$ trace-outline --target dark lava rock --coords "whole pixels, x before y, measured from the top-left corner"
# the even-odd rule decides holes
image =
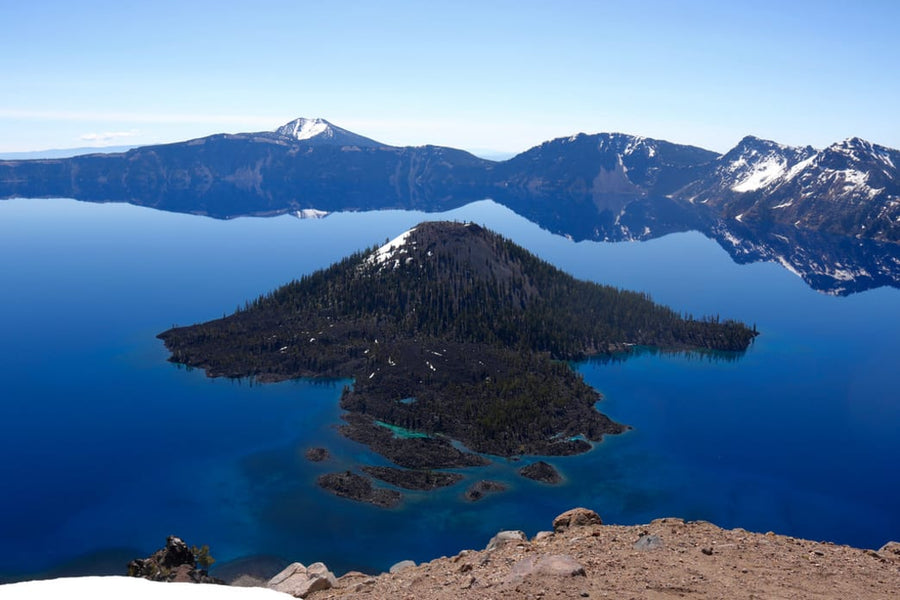
[[[543,461],[539,461],[518,469],[518,473],[522,476],[534,480],[550,484],[557,484],[561,482],[562,478],[556,469],[551,465]]]
[[[465,498],[470,501],[477,501],[483,498],[486,493],[506,491],[507,487],[505,484],[499,482],[487,480],[481,480],[469,487],[465,493]]]
[[[305,455],[306,459],[312,462],[321,462],[330,458],[331,455],[327,449],[323,447],[314,447],[306,450]]]
[[[371,417],[357,413],[348,413],[341,417],[348,423],[339,428],[340,432],[350,439],[367,445],[375,452],[387,458],[399,466],[414,469],[455,468],[487,465],[490,461],[476,454],[462,451],[453,446],[446,437],[413,437],[409,438],[395,437],[392,431],[375,423]]]
[[[429,470],[413,470],[388,467],[366,466],[361,469],[373,477],[399,487],[412,490],[431,490],[452,485],[463,479],[463,475],[456,473],[448,473]]]
[[[384,508],[390,508],[399,504],[402,499],[402,495],[399,491],[373,487],[371,479],[348,471],[337,473],[331,473],[320,476],[316,481],[319,486],[339,496],[357,501],[366,502]]]
[[[198,568],[194,549],[188,546],[182,539],[175,536],[168,536],[165,547],[157,551],[147,558],[141,559],[135,559],[128,563],[128,576],[139,577],[155,581],[207,583],[222,584],[226,583],[220,579],[208,576],[208,571]]]

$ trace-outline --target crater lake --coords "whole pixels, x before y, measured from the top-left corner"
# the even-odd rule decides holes
[[[128,205],[87,203],[66,199],[0,200],[0,366],[0,581],[60,574],[124,573],[127,560],[151,553],[172,533],[195,545],[208,544],[219,565],[245,557],[272,556],[307,564],[321,560],[338,573],[353,569],[376,573],[405,558],[420,561],[482,546],[500,529],[544,530],[556,514],[578,505],[592,508],[608,523],[633,524],[669,516],[872,548],[900,538],[899,436],[900,290],[885,286],[841,297],[815,291],[793,272],[774,262],[738,264],[714,241],[697,232],[676,233],[644,242],[578,242],[549,232],[489,199],[442,213],[395,211],[333,213],[320,220],[288,216],[219,220]],[[336,497],[315,486],[317,476],[359,464],[387,465],[383,458],[338,434],[340,392],[349,381],[295,381],[271,384],[219,379],[169,363],[158,333],[168,328],[216,318],[285,283],[401,233],[423,220],[471,220],[498,232],[576,277],[648,293],[657,301],[696,316],[716,314],[754,324],[761,333],[744,355],[662,353],[650,348],[576,365],[586,381],[604,395],[598,409],[634,429],[606,439],[585,455],[547,458],[563,475],[563,484],[552,486],[521,478],[515,470],[537,458],[495,459],[489,467],[458,470],[466,476],[461,483],[433,492],[407,492],[400,507],[386,510]],[[481,478],[506,482],[508,489],[472,503],[462,499],[465,488]],[[333,456],[320,464],[307,461],[303,452],[315,446],[328,446]]]

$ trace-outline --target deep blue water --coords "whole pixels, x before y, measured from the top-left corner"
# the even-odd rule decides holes
[[[319,221],[286,217],[221,221],[117,204],[89,204],[63,199],[0,201],[0,569],[0,575],[33,574],[90,552],[125,547],[148,554],[174,532],[195,544],[208,543],[220,562],[254,554],[271,554],[307,563],[320,559],[336,570],[381,570],[402,559],[424,560],[483,544],[499,529],[546,530],[555,515],[577,504],[594,508],[608,522],[628,524],[670,515],[872,548],[900,537],[900,468],[900,396],[897,372],[900,365],[900,289],[880,289],[844,298],[821,295],[775,264],[737,265],[712,241],[692,232],[641,243],[575,243],[547,232],[489,201],[441,214],[396,211],[336,214]],[[744,356],[734,362],[707,356],[642,352],[622,361],[594,361],[577,367],[605,397],[600,409],[635,429],[606,441],[584,456],[552,459],[568,481],[555,488],[519,478],[505,460],[467,475],[508,481],[511,490],[471,505],[459,499],[468,482],[432,494],[408,493],[401,509],[383,510],[333,497],[313,485],[318,474],[383,460],[333,431],[340,414],[337,401],[343,382],[290,382],[268,385],[207,379],[202,372],[175,368],[155,335],[166,328],[222,316],[256,295],[399,233],[423,219],[472,219],[500,232],[578,277],[649,292],[656,300],[696,315],[714,313],[755,323],[762,334]],[[335,459],[320,465],[305,461],[302,451],[315,444],[331,447]]]

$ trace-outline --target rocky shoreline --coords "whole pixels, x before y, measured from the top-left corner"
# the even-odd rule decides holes
[[[404,438],[396,436],[389,428],[380,425],[370,416],[356,412],[352,412],[341,416],[346,423],[338,428],[340,433],[351,440],[367,445],[370,449],[401,467],[409,469],[430,469],[475,467],[487,465],[490,461],[474,453],[462,451],[453,446],[449,438],[443,436],[411,437]]]
[[[399,469],[391,467],[365,466],[361,469],[373,477],[392,485],[406,489],[426,491],[454,485],[463,479],[463,475],[456,473],[448,473],[426,469],[418,470]]]

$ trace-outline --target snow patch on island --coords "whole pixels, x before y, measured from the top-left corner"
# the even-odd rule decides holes
[[[409,252],[405,247],[410,236],[416,228],[412,228],[391,240],[379,248],[371,255],[366,259],[369,264],[383,265],[400,254]],[[394,266],[399,266],[399,259]]]

